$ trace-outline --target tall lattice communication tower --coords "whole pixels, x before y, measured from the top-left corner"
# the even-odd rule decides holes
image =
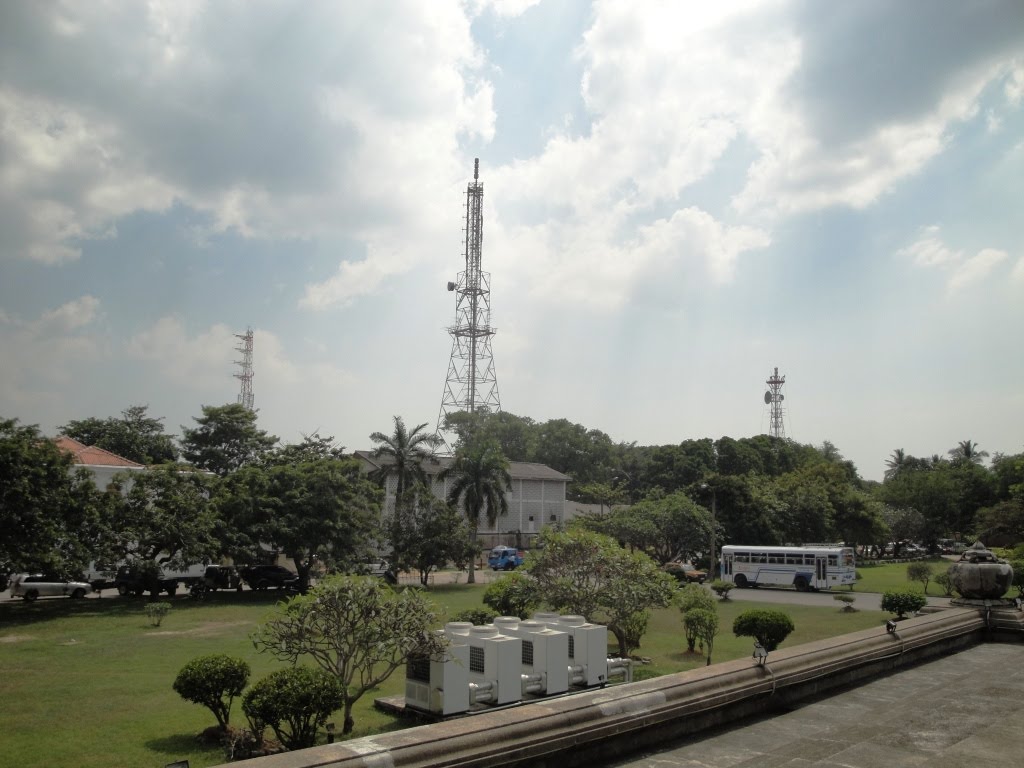
[[[764,403],[771,406],[770,419],[770,436],[778,438],[785,438],[785,429],[783,421],[783,410],[782,403],[786,397],[780,391],[785,382],[785,376],[780,376],[776,366],[773,373],[766,381],[768,388],[764,395]]]
[[[234,361],[242,370],[238,373],[233,376],[241,381],[238,402],[250,411],[254,410],[254,397],[252,389],[253,369],[253,332],[251,328],[247,328],[246,334],[235,334],[236,338],[240,339],[241,343],[235,349],[242,354],[242,360]]]
[[[481,270],[483,227],[483,184],[479,180],[479,159],[475,159],[473,180],[466,188],[465,269],[457,275],[457,282],[448,282],[447,290],[456,293],[456,310],[455,323],[447,330],[452,338],[451,355],[436,430],[441,435],[445,416],[461,411],[473,413],[483,410],[500,411],[500,403],[491,343],[495,331],[490,324],[490,274]]]

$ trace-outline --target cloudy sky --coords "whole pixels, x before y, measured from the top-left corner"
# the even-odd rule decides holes
[[[12,0],[0,4],[0,413],[52,432],[70,419],[115,416],[132,404],[147,404],[174,435],[206,406],[237,400],[238,333],[255,330],[253,389],[261,427],[291,442],[317,430],[353,450],[401,414],[409,424],[436,423],[449,361],[456,297],[444,288],[462,267],[463,203],[475,156],[485,185],[483,265],[492,275],[493,349],[503,410],[538,420],[563,418],[605,431],[616,441],[656,444],[768,432],[765,381],[776,366],[785,377],[786,435],[804,443],[833,442],[866,478],[879,479],[893,449],[931,456],[970,438],[990,452],[1024,451],[1024,5],[1017,0],[806,2],[585,2],[512,0],[339,2],[75,2]]]

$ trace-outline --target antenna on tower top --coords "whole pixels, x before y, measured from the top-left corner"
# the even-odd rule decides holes
[[[778,438],[785,438],[782,403],[786,397],[780,391],[785,382],[785,376],[779,376],[778,370],[776,366],[772,375],[767,379],[766,383],[769,388],[764,395],[764,403],[771,406],[770,428],[769,435]]]
[[[447,330],[452,338],[451,355],[436,430],[441,437],[446,416],[457,412],[500,411],[500,403],[490,339],[496,333],[490,324],[490,274],[481,270],[482,258],[483,218],[482,211],[483,185],[479,180],[479,158],[474,160],[474,180],[468,184],[466,192],[466,216],[465,269],[458,274],[456,282],[447,282],[447,290],[456,293],[456,322]]]

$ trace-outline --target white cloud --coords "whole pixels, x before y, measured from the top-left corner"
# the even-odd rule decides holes
[[[916,265],[924,267],[939,267],[951,265],[960,261],[964,254],[960,251],[953,251],[946,246],[938,236],[939,228],[933,225],[924,229],[922,233],[922,237],[911,245],[897,251],[896,256],[911,257]]]
[[[959,264],[950,278],[947,286],[950,293],[958,291],[987,277],[996,266],[1008,259],[1008,254],[1000,250],[986,248]]]
[[[46,333],[51,332],[67,332],[82,328],[94,322],[98,318],[100,303],[98,299],[89,295],[80,298],[67,303],[56,309],[44,313],[38,322],[34,326],[38,332]]]
[[[975,283],[982,281],[991,274],[994,269],[1010,257],[1005,251],[991,248],[984,248],[972,256],[965,256],[964,252],[951,250],[940,238],[938,226],[929,226],[922,231],[922,237],[909,246],[898,250],[895,255],[899,257],[910,258],[916,266],[929,269],[940,269],[948,272],[947,291],[951,295]]]
[[[1011,272],[1011,281],[1016,285],[1024,286],[1024,256],[1018,258]]]

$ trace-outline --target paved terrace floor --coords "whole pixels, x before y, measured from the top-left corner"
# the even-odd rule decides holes
[[[917,765],[932,768],[1005,767],[1024,766],[1024,643],[986,643],[805,704],[796,709],[714,731],[658,751],[645,753],[612,765],[616,768],[906,768]]]

